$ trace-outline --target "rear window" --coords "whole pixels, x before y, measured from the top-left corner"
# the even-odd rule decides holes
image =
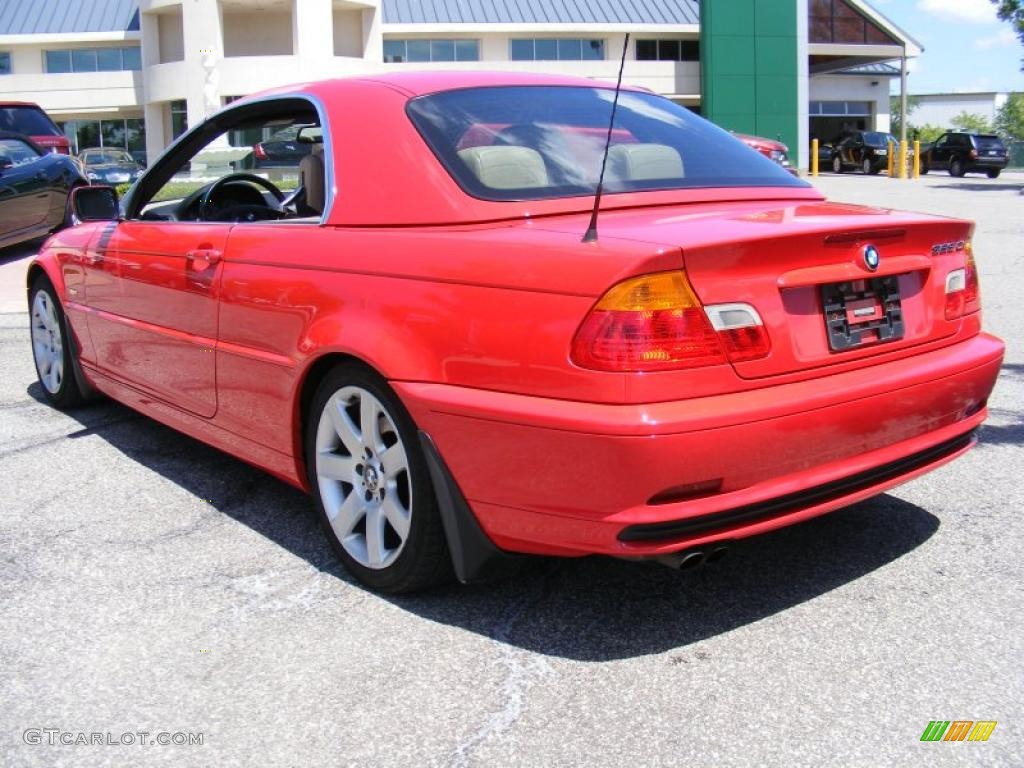
[[[529,200],[587,195],[595,193],[615,91],[601,88],[555,86],[473,87],[411,99],[407,111],[412,121],[448,171],[467,193],[486,200]],[[649,94],[629,91],[620,93],[605,176],[606,193],[688,188],[731,187],[807,187],[773,161],[753,152],[734,136],[669,100]]]
[[[0,108],[0,129],[30,136],[58,136],[62,134],[50,119],[40,108],[33,106],[8,106]]]
[[[975,138],[978,150],[1000,150],[1004,149],[1004,144],[998,136],[980,135]]]

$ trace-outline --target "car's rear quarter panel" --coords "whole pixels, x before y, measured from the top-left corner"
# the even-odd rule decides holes
[[[680,268],[680,252],[643,243],[613,241],[582,247],[579,236],[519,226],[410,230],[256,225],[232,229],[222,277],[217,374],[220,403],[216,422],[279,451],[295,449],[295,405],[307,371],[322,355],[341,354],[358,358],[392,381],[430,382],[588,402],[622,402],[625,395],[625,375],[587,372],[570,364],[569,347],[576,328],[596,299],[611,284],[633,273]]]

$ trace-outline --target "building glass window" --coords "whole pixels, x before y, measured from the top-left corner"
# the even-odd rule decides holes
[[[391,63],[414,62],[480,61],[480,45],[478,40],[434,39],[388,39],[383,42],[384,61]]]
[[[809,114],[813,116],[831,116],[835,117],[846,116],[855,116],[862,117],[871,115],[871,103],[856,101],[810,101],[809,106]]]
[[[94,72],[98,70],[97,57],[97,51],[90,49],[77,49],[71,51],[71,67],[73,72]]]
[[[187,108],[187,104],[185,100],[178,100],[170,102],[170,108],[172,135],[172,139],[176,139],[184,133],[188,129]]]
[[[118,71],[122,69],[121,49],[99,49],[95,52],[97,60],[97,71]]]
[[[64,73],[71,72],[71,52],[65,51],[45,51],[46,72],[50,73]]]
[[[0,52],[0,75],[4,75],[11,74],[12,70],[11,65],[11,56],[9,52]]]
[[[899,43],[883,30],[865,17],[845,0],[809,0],[809,42],[815,43],[899,45]]]
[[[510,61],[561,61],[604,60],[604,40],[595,39],[563,38],[537,38],[535,39],[511,39],[509,49]]]
[[[99,147],[113,147],[127,150],[139,163],[146,164],[145,141],[145,127],[144,120],[140,118],[116,119],[99,120],[70,120],[57,123],[58,127],[69,140],[72,152],[76,154],[84,150]]]
[[[142,69],[141,54],[141,47],[129,47],[121,49],[122,59],[122,69],[128,71],[138,71]]]
[[[700,60],[699,41],[695,40],[638,40],[636,44],[636,60],[683,61],[691,61],[695,62]]]
[[[45,50],[46,73],[122,71],[136,71],[141,69],[141,52],[139,47],[57,50]]]

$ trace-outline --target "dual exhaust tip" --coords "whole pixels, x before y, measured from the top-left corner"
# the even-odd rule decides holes
[[[706,548],[700,548],[659,556],[654,561],[678,571],[687,571],[696,569],[704,565],[716,562],[724,558],[729,551],[729,544],[716,544]]]

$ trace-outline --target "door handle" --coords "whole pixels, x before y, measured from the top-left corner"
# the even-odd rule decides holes
[[[222,252],[216,249],[210,248],[196,248],[185,253],[187,259],[192,262],[204,262],[209,266],[215,265],[221,261],[222,257]]]

